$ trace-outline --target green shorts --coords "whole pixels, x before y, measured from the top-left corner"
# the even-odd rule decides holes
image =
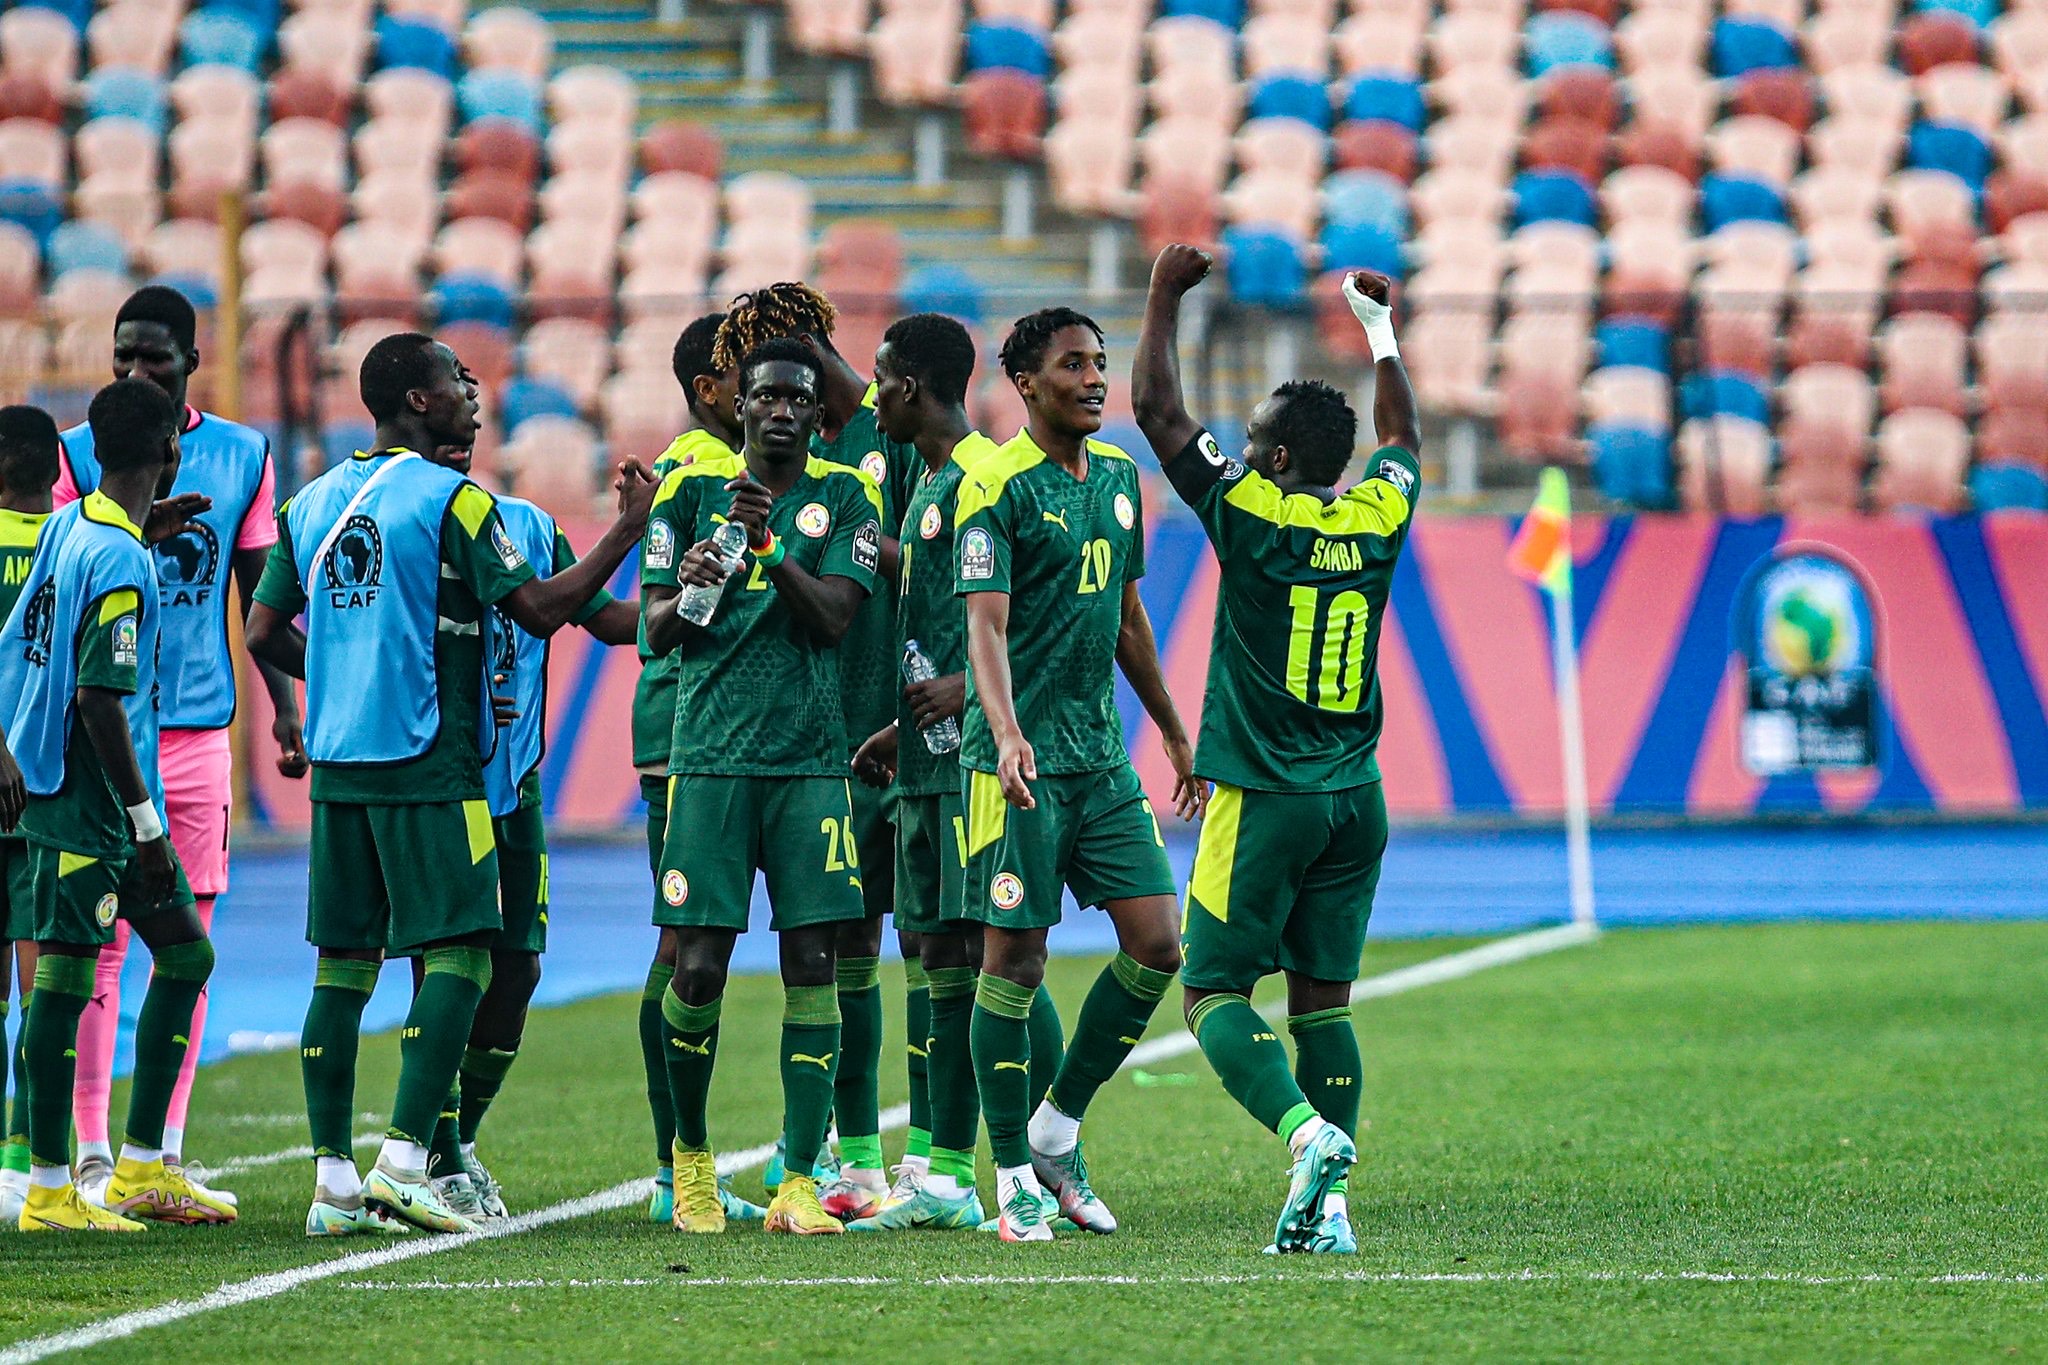
[[[539,806],[526,806],[493,820],[494,843],[497,851],[500,910],[503,924],[491,948],[503,952],[540,953],[546,952],[549,902],[549,862],[543,813]]]
[[[896,800],[895,923],[899,932],[932,933],[959,928],[966,921],[962,904],[965,867],[966,832],[961,799],[956,795],[900,796]]]
[[[34,939],[33,874],[26,841],[18,837],[0,838],[0,937],[9,942]]]
[[[878,790],[853,781],[849,787],[855,841],[862,875],[862,897],[865,918],[878,918],[894,910],[896,828],[894,818],[899,798],[893,788]]]
[[[496,848],[487,802],[480,800],[395,805],[313,802],[309,850],[308,941],[319,948],[350,951],[378,949],[398,953],[502,929]]]
[[[1183,918],[1184,985],[1200,989],[1246,993],[1263,977],[1283,969],[1322,981],[1348,982],[1357,978],[1388,833],[1386,807],[1380,782],[1327,793],[1271,793],[1216,784],[1205,816]]]
[[[770,777],[685,774],[672,776],[654,919],[657,926],[747,929],[755,871],[764,873],[772,909],[771,928],[777,931],[864,918],[858,842],[847,779],[835,777]]]
[[[1008,806],[994,773],[966,772],[965,795],[968,852],[963,899],[965,916],[1007,930],[1047,928],[1061,921],[1063,885],[1083,908],[1136,897],[1177,893],[1159,826],[1133,767],[1126,765],[1088,774],[1041,777],[1029,785],[1038,805],[1029,812]]]
[[[25,858],[30,870],[32,910],[27,939],[83,946],[104,946],[113,942],[116,919],[135,921],[196,902],[181,865],[177,867],[175,887],[169,899],[149,905],[136,896],[131,878],[133,859],[96,859],[27,840]]]

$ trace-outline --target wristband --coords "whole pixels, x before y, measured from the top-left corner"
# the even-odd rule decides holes
[[[776,567],[785,557],[785,547],[778,537],[770,530],[768,540],[765,546],[751,547],[758,567],[765,571]]]
[[[1391,317],[1377,320],[1365,326],[1365,334],[1376,363],[1399,357],[1399,352]]]
[[[165,832],[163,824],[152,801],[146,800],[126,809],[138,845],[154,842],[164,837]]]

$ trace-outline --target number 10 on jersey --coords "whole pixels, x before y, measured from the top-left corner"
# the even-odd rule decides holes
[[[1362,593],[1349,590],[1326,594],[1306,585],[1291,588],[1289,598],[1292,617],[1287,666],[1287,691],[1299,700],[1326,711],[1350,713],[1358,710],[1365,687],[1365,658],[1370,606]],[[1311,663],[1319,652],[1319,668],[1311,679]]]

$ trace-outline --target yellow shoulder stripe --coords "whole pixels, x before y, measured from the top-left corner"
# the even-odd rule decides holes
[[[98,617],[98,624],[106,625],[125,615],[136,613],[139,608],[139,597],[134,589],[116,589],[102,599]]]
[[[998,445],[980,432],[971,432],[957,443],[950,457],[965,470],[977,467],[991,454],[1000,449]]]
[[[1262,475],[1252,470],[1225,494],[1226,504],[1276,526],[1306,529],[1326,535],[1393,535],[1405,521],[1408,513],[1407,500],[1385,480],[1368,480],[1327,504],[1308,494],[1286,494]]]
[[[457,489],[451,504],[451,509],[472,539],[480,533],[482,526],[494,508],[495,502],[491,495],[478,485],[470,482],[466,482]]]
[[[0,548],[31,549],[35,544],[42,526],[48,518],[48,514],[21,513],[0,509]]]
[[[1026,431],[1021,430],[1012,440],[999,447],[984,452],[962,471],[965,475],[957,499],[956,521],[961,522],[998,502],[1007,483],[1045,460],[1045,456]]]
[[[883,514],[883,504],[878,483],[866,471],[855,466],[842,465],[814,456],[808,456],[806,473],[824,483],[834,476],[854,476],[879,519]]]
[[[1111,443],[1090,438],[1085,442],[1089,455],[1098,455],[1122,460],[1128,463],[1135,463],[1132,457],[1122,448]]]
[[[655,471],[658,477],[664,476],[673,469],[709,459],[732,455],[730,448],[716,436],[707,430],[700,428],[676,437],[655,462]]]

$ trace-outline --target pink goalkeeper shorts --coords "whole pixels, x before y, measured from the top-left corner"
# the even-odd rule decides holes
[[[196,897],[218,896],[228,885],[228,833],[232,799],[231,750],[228,730],[163,730],[160,736],[159,763],[165,798],[168,834]]]

